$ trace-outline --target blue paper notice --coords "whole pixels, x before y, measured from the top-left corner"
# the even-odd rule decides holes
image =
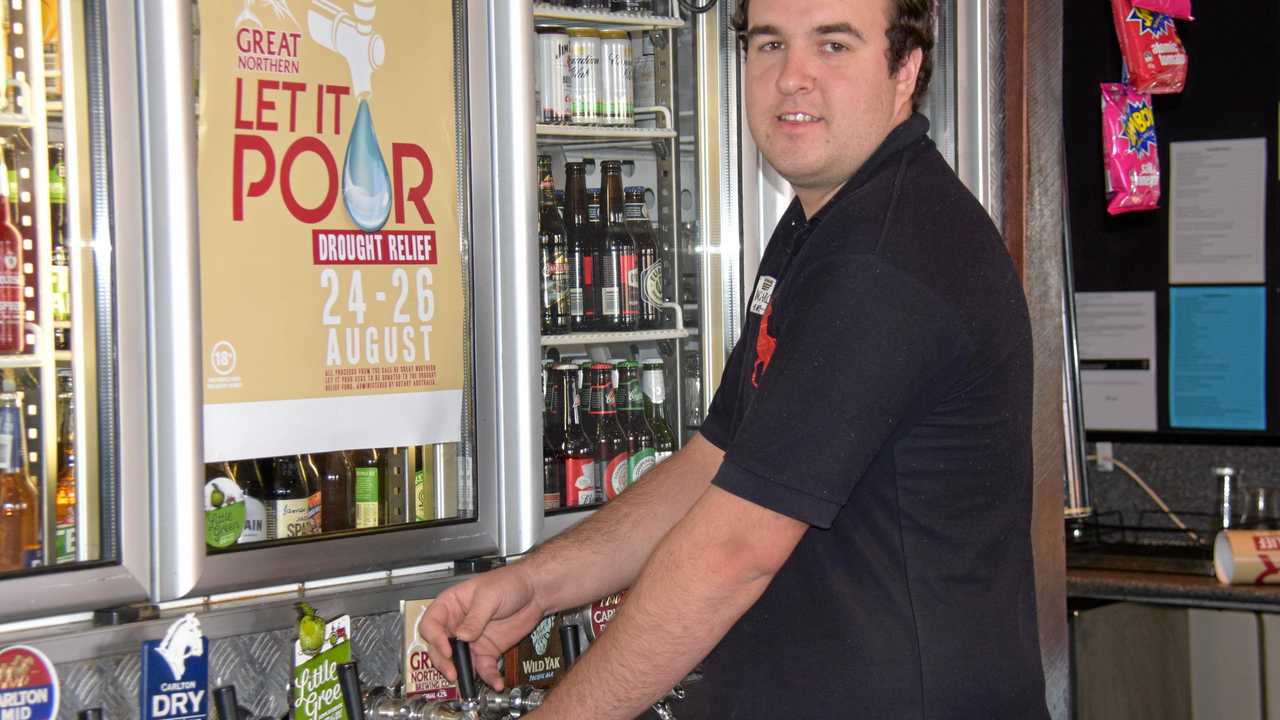
[[[1170,425],[1179,428],[1242,430],[1266,430],[1265,400],[1265,287],[1176,287],[1171,289],[1170,322]]]

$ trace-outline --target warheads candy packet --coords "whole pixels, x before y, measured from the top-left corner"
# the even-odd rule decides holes
[[[1154,119],[1150,95],[1137,92],[1132,88],[1120,83],[1105,83],[1101,85],[1102,92],[1103,144],[1108,210],[1112,215],[1158,208],[1160,197],[1160,170]]]
[[[1186,81],[1188,56],[1177,34],[1175,22],[1171,16],[1135,6],[1134,0],[1111,0],[1116,31],[1124,60],[1129,73],[1129,84],[1140,92],[1159,94],[1180,93],[1183,89]]]
[[[1143,8],[1184,20],[1193,20],[1191,12],[1191,0],[1134,0],[1134,7]]]

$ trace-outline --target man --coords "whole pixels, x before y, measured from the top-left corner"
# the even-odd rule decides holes
[[[738,28],[745,46],[745,99],[750,130],[766,159],[793,184],[796,196],[763,257],[742,340],[732,353],[703,430],[685,448],[587,521],[510,566],[444,592],[420,625],[437,663],[451,675],[446,636],[470,640],[481,677],[497,686],[496,657],[547,614],[630,586],[624,608],[532,718],[633,718],[704,659],[712,716],[718,718],[1047,718],[1038,643],[1030,535],[1031,345],[1025,301],[999,234],[926,137],[928,122],[913,112],[928,84],[932,39],[932,0],[752,0],[741,3]]]

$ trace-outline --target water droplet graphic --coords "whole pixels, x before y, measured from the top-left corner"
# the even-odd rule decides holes
[[[343,201],[349,217],[361,229],[367,232],[375,232],[381,229],[389,218],[391,203],[391,184],[388,171],[375,135],[372,119],[366,100],[361,100],[351,132],[345,156],[343,172]]]

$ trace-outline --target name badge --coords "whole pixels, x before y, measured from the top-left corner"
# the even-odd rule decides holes
[[[777,284],[777,280],[769,276],[761,276],[758,280],[754,293],[750,307],[750,312],[759,315],[763,315],[769,304],[773,291]]]

